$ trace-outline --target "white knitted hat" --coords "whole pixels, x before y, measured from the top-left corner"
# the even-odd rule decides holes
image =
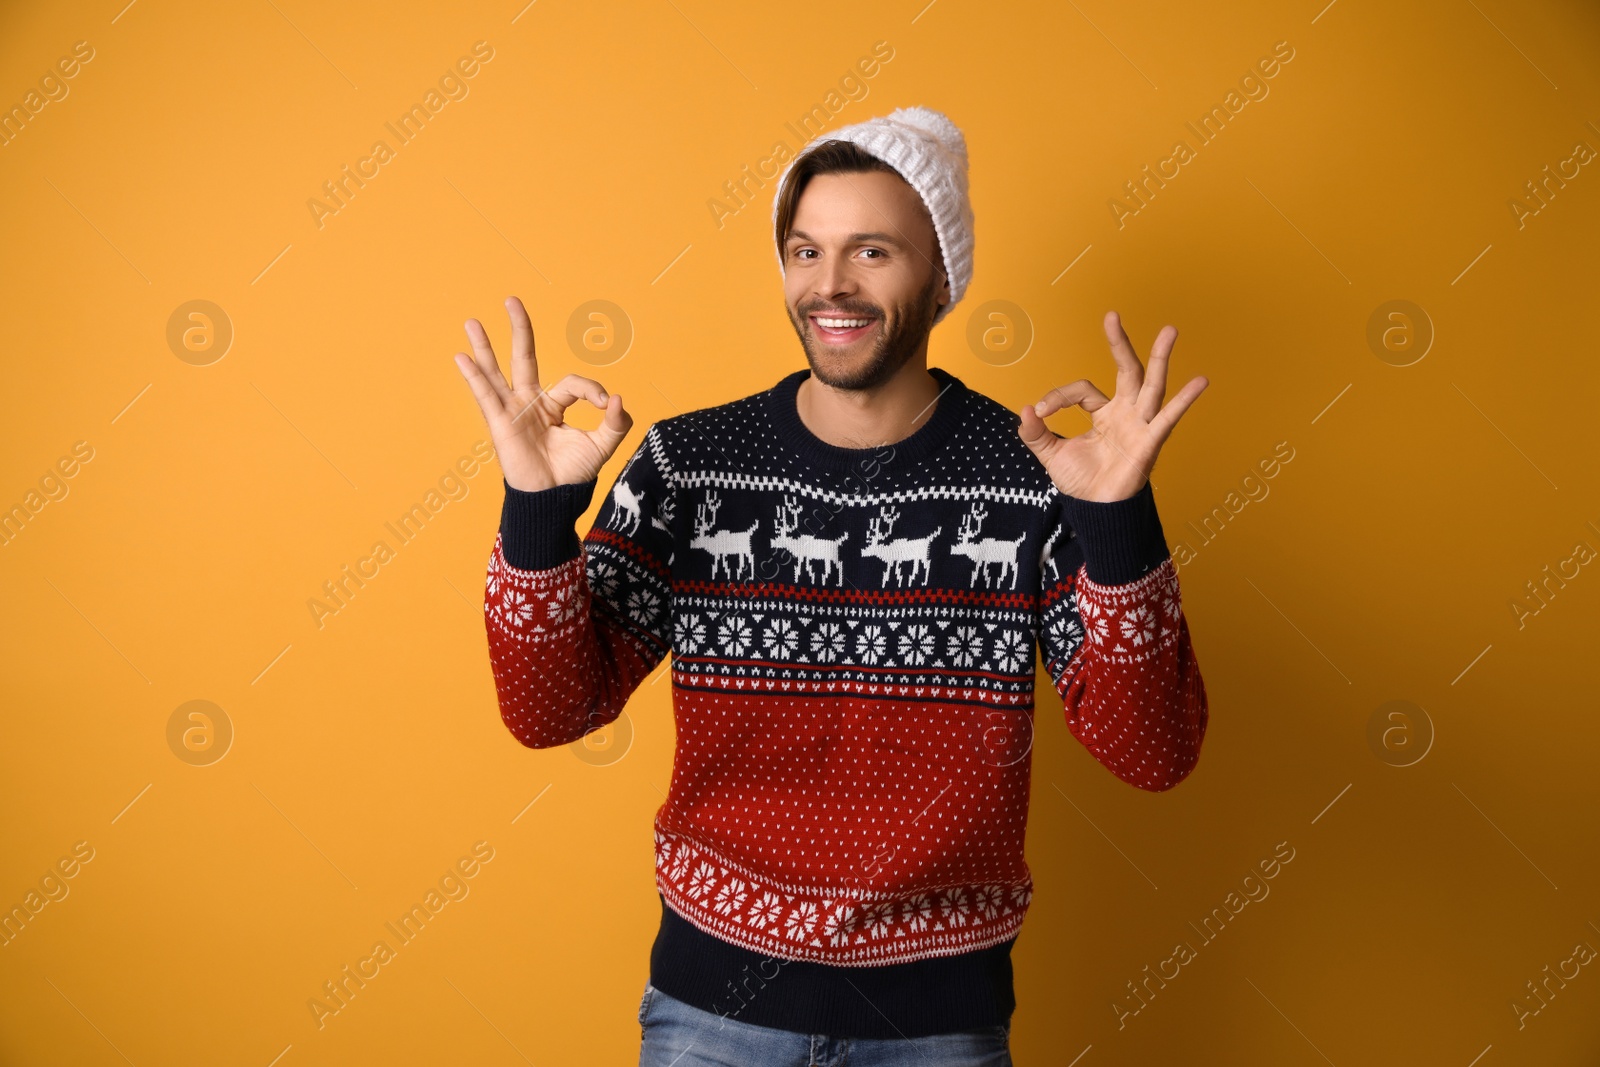
[[[909,107],[817,136],[799,155],[828,140],[845,140],[853,143],[894,168],[921,197],[930,214],[938,239],[950,285],[951,299],[932,318],[936,324],[961,300],[971,278],[973,250],[973,213],[969,196],[967,151],[963,134],[946,115],[926,107]],[[800,156],[786,166],[778,181],[779,197],[790,172]],[[786,270],[782,247],[776,249],[781,271]],[[776,227],[779,198],[775,196],[772,223]]]

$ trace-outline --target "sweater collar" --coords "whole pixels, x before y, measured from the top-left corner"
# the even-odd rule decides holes
[[[807,428],[799,416],[796,399],[799,386],[811,373],[808,367],[785,376],[767,393],[769,414],[780,445],[808,464],[820,469],[860,472],[881,456],[884,447],[847,448],[834,445],[818,437]],[[940,384],[940,391],[931,411],[922,416],[916,429],[907,437],[891,444],[894,458],[907,464],[915,464],[933,455],[947,440],[962,421],[969,391],[961,379],[938,367],[929,367],[928,371]]]

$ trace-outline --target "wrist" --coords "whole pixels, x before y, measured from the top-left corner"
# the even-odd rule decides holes
[[[581,483],[563,483],[536,490],[520,490],[503,479],[505,491],[501,520],[501,550],[508,564],[519,569],[536,570],[547,569],[567,562],[581,553],[581,544],[575,530],[576,521],[589,507],[597,482],[596,477]]]
[[[1170,554],[1156,508],[1150,483],[1146,481],[1135,493],[1122,499],[1107,501],[1090,500],[1063,494],[1063,513],[1074,531],[1084,556],[1087,575],[1094,582],[1105,585],[1121,585],[1133,582],[1168,558]]]

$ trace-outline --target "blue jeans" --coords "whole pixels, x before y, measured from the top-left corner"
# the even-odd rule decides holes
[[[820,1034],[805,1034],[751,1024],[705,1011],[668,996],[647,982],[639,1010],[642,1039],[639,1067],[845,1067],[890,1067],[903,1064],[919,1067],[1013,1067],[1009,1047],[1009,1024],[908,1039],[835,1038]]]

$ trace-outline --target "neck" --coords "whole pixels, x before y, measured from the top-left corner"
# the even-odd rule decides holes
[[[819,380],[814,372],[800,383],[796,396],[796,411],[807,429],[827,443],[844,448],[872,448],[901,441],[925,425],[932,413],[941,387],[926,367],[926,357],[925,352],[907,362],[891,379],[872,389],[856,390],[835,388]]]

